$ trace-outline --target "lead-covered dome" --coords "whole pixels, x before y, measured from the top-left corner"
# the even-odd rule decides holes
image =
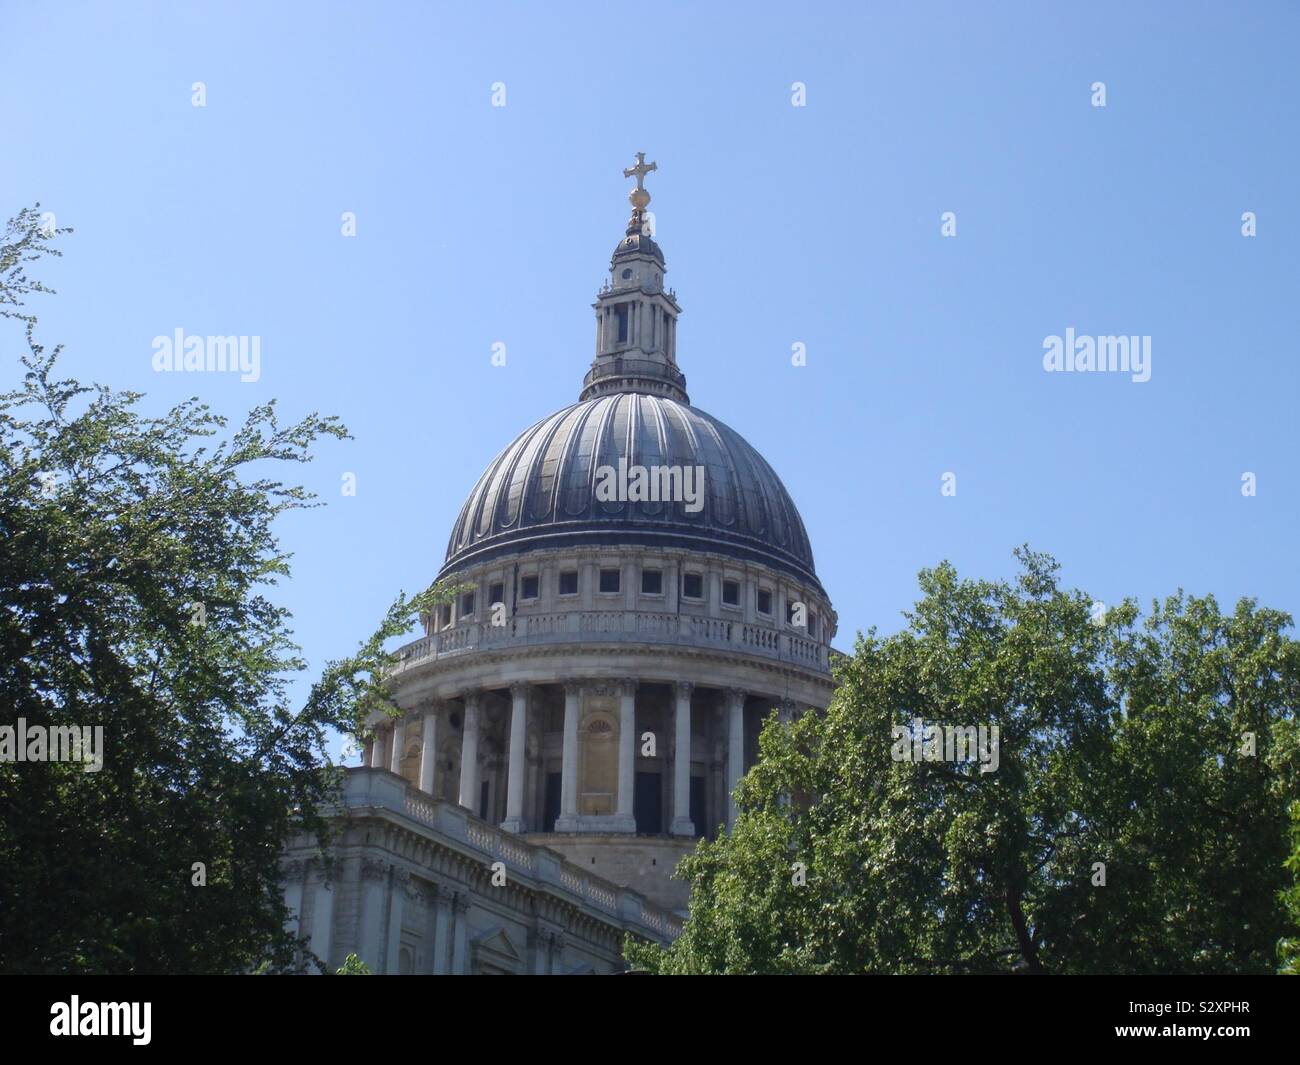
[[[452,530],[442,576],[495,557],[524,550],[630,544],[721,553],[739,560],[761,562],[819,586],[805,526],[783,483],[762,456],[734,430],[703,411],[670,398],[632,391],[589,398],[547,417],[522,433],[492,461],[468,497]],[[618,471],[621,458],[631,467],[703,467],[703,483],[693,502],[616,501],[597,491],[598,478],[609,480],[602,467]]]

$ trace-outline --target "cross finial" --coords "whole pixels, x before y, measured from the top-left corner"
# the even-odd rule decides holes
[[[627,230],[629,235],[641,229],[645,224],[645,209],[652,199],[649,193],[644,187],[644,178],[647,173],[657,170],[657,162],[645,163],[645,152],[636,152],[637,161],[635,166],[623,170],[624,177],[637,177],[637,187],[630,192],[628,198],[633,210]]]
[[[645,152],[636,152],[637,163],[634,167],[624,169],[623,174],[625,178],[635,176],[637,180],[637,190],[644,190],[644,178],[647,173],[657,170],[657,162],[645,164]]]

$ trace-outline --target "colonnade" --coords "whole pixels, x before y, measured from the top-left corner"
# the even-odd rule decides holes
[[[436,762],[440,728],[445,726],[445,716],[439,702],[426,702],[413,722],[405,716],[376,727],[375,737],[367,743],[366,765],[400,774],[408,727],[420,727],[419,790],[432,795],[441,791]],[[636,695],[640,682],[626,677],[617,681],[618,707],[617,795],[614,816],[601,819],[601,831],[636,833],[633,805],[637,746]],[[692,701],[695,685],[689,681],[673,682],[673,745],[670,835],[693,837],[696,831],[690,812]],[[516,683],[510,686],[510,718],[507,763],[505,831],[525,832],[526,738],[532,684]],[[564,700],[560,810],[555,825],[556,832],[574,832],[580,829],[578,776],[579,732],[584,686],[597,682],[570,680],[563,682]],[[471,689],[458,696],[464,704],[458,804],[471,810],[477,810],[480,781],[479,745],[485,692]],[[745,749],[745,703],[748,693],[740,689],[726,688],[724,706],[727,724],[727,761],[728,827],[734,823],[736,812],[734,791],[743,772]],[[790,703],[774,699],[789,712]]]

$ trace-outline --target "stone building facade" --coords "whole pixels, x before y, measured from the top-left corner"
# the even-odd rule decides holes
[[[665,260],[647,225],[644,157],[637,157],[631,217],[596,302],[596,353],[576,403],[526,429],[494,459],[471,492],[453,528],[439,579],[459,587],[454,601],[425,619],[425,635],[400,649],[394,682],[402,717],[372,720],[362,768],[351,770],[335,886],[328,887],[305,854],[291,856],[300,926],[335,964],[351,949],[384,972],[617,972],[624,932],[667,940],[679,929],[688,887],[670,875],[698,838],[726,830],[736,814],[731,791],[755,757],[763,719],[827,706],[832,689],[829,658],[837,617],[815,573],[809,539],[793,501],[769,464],[733,429],[691,404],[676,356],[679,303],[664,283]]]

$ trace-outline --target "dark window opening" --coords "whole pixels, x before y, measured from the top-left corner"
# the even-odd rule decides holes
[[[758,611],[763,614],[770,615],[772,611],[772,593],[768,590],[764,590],[760,589],[758,593]]]
[[[703,579],[701,574],[695,573],[685,573],[683,579],[683,594],[686,598],[697,599],[703,599]]]
[[[493,582],[490,586],[489,593],[489,597],[491,604],[504,603],[504,582]]]
[[[559,582],[559,595],[576,595],[578,591],[578,575],[577,571],[565,571],[560,573]]]
[[[546,773],[544,802],[543,831],[554,832],[556,822],[560,814],[562,774],[558,772],[550,772]]]
[[[620,343],[627,343],[629,332],[629,317],[630,305],[625,303],[616,305],[615,310],[617,322],[617,341]]]
[[[660,835],[663,831],[661,792],[661,774],[656,772],[637,771],[635,775],[634,798],[634,816],[637,834]]]
[[[537,599],[539,592],[539,578],[535,575],[521,577],[520,584],[520,598],[525,599]]]
[[[474,614],[476,593],[472,591],[463,594],[461,601],[461,616],[470,616]]]
[[[735,581],[724,580],[722,584],[722,600],[725,605],[737,606],[740,602],[740,594],[739,583]]]
[[[693,825],[695,838],[699,838],[705,835],[706,816],[705,811],[705,777],[693,776],[690,778],[689,795],[689,803],[690,815]]]
[[[600,571],[599,588],[602,593],[617,593],[620,589],[620,570],[616,569],[603,569]]]
[[[662,594],[662,571],[655,569],[642,569],[642,585],[641,590],[643,594]]]

